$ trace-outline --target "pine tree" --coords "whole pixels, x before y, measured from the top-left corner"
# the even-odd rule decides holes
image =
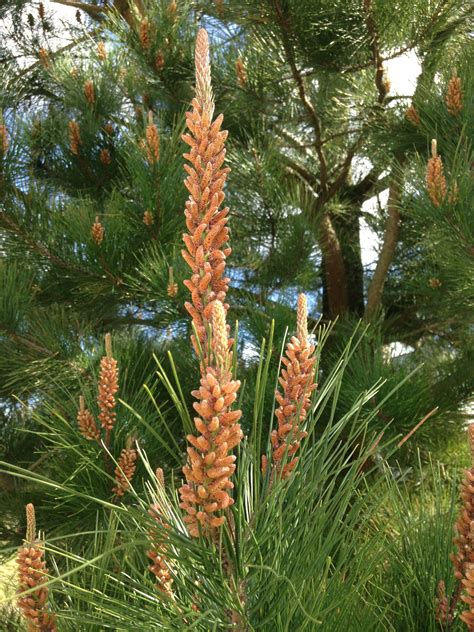
[[[149,630],[157,626],[166,629],[302,629],[316,626],[326,630],[435,629],[439,622],[451,623],[448,601],[455,588],[446,573],[453,509],[440,492],[440,475],[431,470],[435,500],[425,516],[426,501],[420,493],[421,510],[396,481],[385,457],[394,453],[373,422],[385,418],[390,397],[399,395],[398,411],[416,411],[402,385],[386,394],[378,376],[397,367],[382,361],[383,343],[362,328],[355,335],[350,322],[341,323],[337,344],[346,330],[352,337],[330,369],[319,361],[333,330],[325,325],[317,328],[317,344],[309,337],[305,296],[300,296],[285,353],[273,350],[273,325],[257,359],[244,359],[245,367],[236,367],[240,340],[226,324],[227,299],[228,209],[221,207],[228,169],[223,166],[225,133],[220,115],[213,122],[214,102],[210,86],[207,35],[200,29],[196,54],[196,96],[186,120],[190,133],[182,135],[188,149],[185,251],[181,254],[191,270],[183,275],[192,300],[184,304],[194,327],[186,326],[178,300],[174,320],[169,300],[176,298],[174,251],[159,231],[153,235],[162,247],[157,254],[128,219],[150,176],[161,216],[164,175],[159,168],[164,144],[172,153],[175,128],[160,130],[150,98],[135,137],[125,124],[120,128],[113,143],[102,144],[102,130],[110,136],[109,122],[94,128],[100,92],[119,88],[101,80],[88,68],[70,105],[65,96],[45,110],[49,136],[58,132],[63,144],[50,144],[45,189],[28,173],[22,179],[13,173],[23,163],[9,155],[21,121],[6,116],[2,128],[5,246],[5,340],[40,352],[57,342],[56,352],[28,375],[24,365],[4,372],[23,386],[22,412],[29,408],[37,425],[35,434],[44,441],[41,463],[1,463],[1,474],[9,472],[26,481],[28,494],[26,538],[18,553],[20,593],[19,604],[31,628],[93,629],[99,626]],[[405,246],[429,262],[431,242],[412,246],[422,208],[456,204],[467,183],[462,169],[454,187],[452,165],[434,140],[428,160],[414,156],[408,199],[413,198],[412,236],[407,230]],[[162,357],[166,345],[157,345],[157,383],[145,387],[148,406],[141,401],[136,385],[152,371],[138,352],[151,346],[122,313],[125,297],[156,313],[155,331],[172,326],[178,334],[165,369]],[[123,34],[136,27],[140,48],[154,54],[152,20],[126,12],[110,26]],[[442,107],[454,118],[463,113],[464,86],[453,72]],[[245,294],[255,293],[237,262],[232,272],[244,291],[236,293],[235,306],[245,314]],[[153,295],[152,263],[158,260],[167,273],[166,291]],[[198,357],[188,375],[182,358],[179,373],[173,360],[182,343]],[[374,374],[376,385],[353,395],[364,361]],[[178,491],[174,479],[184,460],[183,438],[175,423],[187,433],[186,481]],[[237,376],[249,378],[250,410],[241,410]],[[38,53],[41,72],[54,73],[54,54],[43,46]],[[200,388],[191,393],[195,399],[193,419],[181,374],[196,384],[200,372]],[[97,174],[124,152],[116,172],[99,187]],[[243,60],[234,64],[238,85],[245,85],[251,75]],[[244,337],[258,330],[258,316],[243,319]],[[266,401],[275,379],[274,368],[281,358],[280,389]],[[426,373],[410,389],[425,405],[430,396],[420,388]],[[38,524],[47,526],[46,542],[37,534],[34,495],[39,498]],[[109,58],[107,46],[97,45],[97,68]],[[129,241],[139,251],[138,266],[127,259]],[[103,352],[96,335],[113,323],[115,332],[106,334]],[[406,361],[397,372],[408,381],[415,375]],[[163,71],[167,58],[160,48],[153,65]],[[439,227],[458,220],[457,214],[439,216]],[[421,125],[419,110],[410,110],[407,121]],[[148,228],[157,217],[145,209],[142,222]],[[160,467],[154,475],[149,461],[165,465],[167,481]],[[118,110],[128,126],[126,99]],[[235,158],[245,140],[236,134]],[[168,306],[169,318],[163,323],[157,319]],[[164,235],[175,219],[160,223]],[[137,172],[144,183],[136,196]],[[174,1],[165,15],[176,17]],[[437,605],[434,601],[434,579],[439,587]],[[107,112],[113,126],[123,122]],[[282,175],[278,159],[270,164]],[[272,306],[271,293],[261,301]],[[397,444],[403,446],[415,428]]]
[[[447,423],[472,391],[472,378],[466,370],[474,349],[468,320],[472,309],[472,215],[469,208],[472,123],[468,106],[472,99],[467,7],[459,0],[438,4],[403,1],[394,15],[385,2],[319,2],[295,0],[114,3],[114,7],[68,1],[79,12],[68,26],[68,43],[56,41],[53,15],[41,4],[6,6],[12,16],[11,34],[2,44],[0,148],[0,248],[0,379],[6,459],[34,462],[41,457],[25,433],[11,435],[13,411],[28,430],[37,411],[47,403],[58,405],[64,418],[74,424],[80,394],[93,401],[104,332],[112,332],[118,364],[129,367],[120,384],[120,397],[146,416],[153,413],[149,400],[141,395],[144,381],[155,389],[155,400],[166,411],[170,396],[154,383],[152,351],[163,361],[170,344],[183,346],[191,333],[184,305],[186,268],[180,256],[186,190],[182,184],[184,113],[192,97],[194,40],[198,21],[209,26],[215,59],[213,81],[217,110],[225,112],[225,128],[231,133],[226,163],[233,168],[225,187],[232,217],[232,318],[240,321],[239,347],[246,349],[245,376],[254,381],[258,367],[252,354],[274,318],[276,338],[282,341],[291,305],[300,289],[309,292],[312,320],[340,318],[332,333],[334,354],[326,353],[322,379],[361,316],[372,326],[354,356],[339,402],[341,413],[349,409],[356,394],[382,377],[388,382],[367,406],[375,408],[380,429],[393,419],[394,433],[406,432],[435,406],[441,411],[418,435],[426,446],[437,423],[441,440],[446,441]],[[391,95],[386,63],[414,50],[422,66],[413,98]],[[363,217],[382,239],[375,270],[363,269],[360,248],[360,222]],[[427,174],[432,138],[436,138],[445,180],[434,203]],[[134,428],[133,418],[121,408],[116,458]],[[388,204],[375,215],[364,212],[363,202],[388,189]],[[403,361],[387,359],[387,343],[400,342],[415,349]],[[398,397],[379,405],[401,375],[408,378]],[[190,354],[174,353],[185,377]],[[142,438],[158,451],[162,445],[152,433]],[[248,411],[255,405],[244,388],[242,408]],[[265,402],[273,401],[269,386]],[[426,364],[412,375],[421,360]]]

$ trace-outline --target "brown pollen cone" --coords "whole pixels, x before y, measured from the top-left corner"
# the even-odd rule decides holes
[[[168,16],[169,16],[172,21],[175,21],[176,17],[177,9],[177,5],[176,0],[172,0],[169,5],[167,9]]]
[[[449,113],[453,116],[457,116],[463,109],[463,95],[461,81],[460,77],[458,77],[455,70],[449,82],[445,99],[446,105]]]
[[[271,432],[271,438],[273,451],[272,456],[273,464],[284,480],[288,478],[298,462],[298,457],[294,456],[299,448],[301,440],[308,434],[300,429],[301,424],[305,419],[310,406],[312,392],[316,389],[315,378],[315,367],[316,359],[314,355],[315,347],[308,340],[306,295],[300,294],[298,298],[297,317],[297,335],[292,337],[287,346],[285,354],[281,361],[283,365],[279,380],[283,392],[277,391],[275,395],[280,407],[275,412],[278,422],[278,429]],[[287,456],[289,460],[282,467],[282,461]]]
[[[158,50],[155,59],[155,68],[157,72],[161,72],[163,69],[165,65],[165,58],[162,50]]]
[[[173,597],[171,568],[166,556],[167,550],[166,541],[167,537],[164,530],[170,527],[163,519],[162,514],[162,510],[159,503],[151,505],[148,512],[162,529],[154,529],[150,531],[149,536],[152,547],[147,553],[152,563],[149,569],[156,577],[156,588],[167,595],[171,598]],[[162,468],[156,469],[156,475],[159,487],[161,487],[164,494],[164,478]]]
[[[154,222],[152,213],[148,210],[147,209],[144,213],[143,218],[143,223],[147,226],[151,226]]]
[[[225,181],[230,170],[222,167],[225,157],[224,143],[228,134],[220,129],[223,119],[221,114],[212,122],[214,107],[211,84],[208,35],[202,28],[197,35],[195,55],[196,77],[195,97],[192,102],[192,111],[186,114],[189,134],[184,134],[182,138],[190,147],[189,153],[183,154],[190,164],[184,164],[188,175],[184,182],[190,194],[186,206],[185,213],[187,232],[182,236],[187,250],[182,250],[182,255],[192,272],[191,278],[183,282],[191,294],[191,302],[186,302],[185,306],[191,317],[203,350],[207,349],[206,340],[206,328],[211,319],[212,303],[217,300],[224,304],[228,288],[229,280],[225,275],[226,258],[232,252],[228,245],[229,232],[227,225],[229,208],[220,208],[225,196],[223,190]],[[198,354],[198,345],[192,336],[193,346]]]
[[[105,43],[101,41],[97,45],[97,52],[99,60],[103,62],[107,59],[107,53],[105,45]]]
[[[236,61],[235,66],[238,84],[241,86],[239,87],[244,87],[247,83],[248,79],[246,70],[243,62],[241,58],[239,57]]]
[[[115,469],[115,477],[116,485],[112,490],[116,495],[121,497],[128,490],[136,468],[137,452],[135,449],[131,448],[132,442],[131,440],[127,443],[127,447],[122,450]]]
[[[40,48],[38,54],[41,65],[46,69],[49,69],[51,66],[51,60],[49,54],[49,52],[44,48]]]
[[[167,289],[167,293],[170,298],[173,298],[177,296],[178,291],[178,287],[177,283],[169,283]]]
[[[17,558],[19,585],[18,592],[20,594],[28,590],[35,589],[31,592],[18,598],[18,606],[27,622],[29,632],[56,632],[57,628],[54,615],[47,611],[48,587],[43,585],[48,581],[46,563],[44,559],[44,549],[36,539],[35,513],[34,507],[31,503],[26,506],[27,528],[27,535],[25,543],[18,551]]]
[[[158,130],[156,124],[154,124],[151,110],[148,114],[148,123],[145,134],[146,134],[145,151],[147,160],[150,165],[156,164],[159,160],[160,152],[160,142]]]
[[[194,407],[199,416],[194,421],[198,436],[188,434],[187,439],[191,445],[188,449],[188,464],[182,469],[187,481],[179,490],[181,498],[180,506],[187,514],[184,519],[187,524],[190,535],[197,538],[201,532],[205,536],[209,536],[226,521],[222,512],[234,503],[228,492],[234,485],[230,479],[235,470],[235,456],[230,453],[241,441],[243,434],[239,422],[242,413],[239,409],[232,412],[231,408],[237,397],[240,382],[232,379],[231,367],[232,363],[232,354],[229,350],[224,308],[220,300],[213,304],[211,331],[212,329],[211,355],[209,365],[205,367],[200,383],[200,389],[192,392],[197,401]]]
[[[438,207],[444,200],[446,196],[447,187],[444,173],[443,164],[441,158],[437,153],[437,145],[436,140],[433,139],[432,144],[432,156],[427,163],[426,180],[426,185],[428,194],[433,204]]]
[[[98,216],[96,216],[94,224],[92,225],[91,232],[92,239],[94,240],[97,245],[99,245],[102,243],[104,236],[104,228],[100,221]]]
[[[147,49],[150,47],[150,25],[148,19],[144,18],[140,23],[139,32],[139,38],[142,48]]]
[[[174,280],[174,276],[173,267],[169,266],[169,279],[167,289],[167,293],[170,298],[173,298],[177,296],[178,290],[178,286],[176,282]]]
[[[99,155],[101,163],[105,166],[109,166],[111,163],[111,157],[109,149],[105,148],[104,148],[100,150],[100,154]]]
[[[100,437],[100,433],[93,416],[91,412],[85,408],[84,396],[80,396],[79,400],[80,402],[79,410],[77,416],[77,420],[80,432],[81,432],[82,436],[88,440],[92,440],[99,441]]]
[[[69,132],[69,136],[70,148],[71,152],[75,155],[79,155],[79,148],[82,144],[82,140],[80,134],[80,129],[78,124],[75,120],[71,120],[68,124]]]
[[[106,334],[105,340],[106,348],[106,355],[101,360],[99,382],[98,388],[99,392],[98,398],[99,414],[99,419],[103,427],[111,431],[115,423],[116,414],[113,409],[116,405],[115,395],[118,390],[118,374],[117,361],[112,357],[111,344],[111,338],[110,334]]]
[[[405,118],[415,126],[418,126],[420,123],[420,118],[418,112],[414,106],[410,105],[407,109],[405,113]]]
[[[441,280],[435,277],[431,278],[430,278],[428,282],[429,287],[433,289],[437,289],[441,287],[443,285],[442,284]]]
[[[93,105],[94,104],[96,99],[95,95],[95,91],[94,84],[92,80],[87,80],[84,84],[84,89],[83,87],[85,97],[89,105]]]
[[[452,619],[449,602],[446,595],[446,590],[444,581],[440,580],[438,584],[435,617],[436,621],[445,626],[451,623]]]
[[[460,618],[466,625],[469,632],[474,632],[474,563],[466,564],[465,575],[461,581],[464,594],[461,597],[462,601],[468,605],[468,609],[463,611]]]
[[[9,141],[8,132],[6,127],[3,123],[3,122],[0,117],[0,159],[4,153],[5,155],[7,151],[9,146]]]
[[[456,553],[451,555],[455,578],[460,581],[463,593],[461,598],[470,608],[462,614],[461,619],[467,624],[469,631],[474,631],[474,425],[469,425],[467,431],[472,462],[471,468],[465,471],[460,490],[462,505],[455,526],[455,533],[454,542],[456,549]]]

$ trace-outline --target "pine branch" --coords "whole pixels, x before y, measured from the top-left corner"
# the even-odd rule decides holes
[[[21,239],[26,246],[31,250],[52,263],[62,269],[69,270],[82,275],[86,274],[89,276],[94,276],[83,268],[70,263],[52,253],[47,247],[31,238],[25,230],[10,216],[6,212],[2,211],[0,214],[0,224],[10,233]]]
[[[297,162],[293,160],[287,156],[281,156],[290,171],[292,171],[300,177],[306,184],[310,185],[312,189],[316,192],[320,190],[316,176],[310,172],[304,167]]]
[[[380,52],[380,42],[379,35],[375,19],[373,13],[372,0],[364,0],[364,8],[366,24],[370,39],[373,63],[375,67],[375,82],[378,93],[378,100],[379,104],[383,104],[387,93],[387,89],[384,80],[384,74],[383,61]]]
[[[355,153],[360,147],[362,143],[362,136],[353,143],[353,144],[349,149],[345,158],[341,165],[336,167],[334,171],[336,174],[339,170],[339,174],[329,188],[325,196],[322,196],[321,205],[330,200],[340,189],[346,180],[350,170]]]
[[[25,336],[21,336],[16,333],[12,331],[5,325],[0,324],[0,331],[3,331],[15,344],[22,345],[36,352],[46,356],[51,357],[56,356],[57,354],[39,344],[30,338],[28,338]]]
[[[58,56],[67,51],[73,48],[77,45],[81,43],[90,39],[98,31],[94,30],[85,35],[56,50],[49,53],[51,58]],[[41,66],[41,60],[39,60],[24,68],[17,74],[17,78],[23,77],[40,66]]]
[[[87,13],[90,17],[94,19],[98,19],[100,15],[105,13],[109,8],[109,7],[80,2],[76,2],[75,0],[52,0],[50,1],[56,4],[59,4],[80,10],[82,10]]]
[[[345,197],[348,197],[352,202],[361,204],[366,199],[373,189],[376,184],[379,183],[380,170],[374,167],[360,182],[350,187]]]
[[[366,320],[371,320],[376,314],[381,303],[383,291],[388,271],[394,255],[399,236],[400,220],[400,214],[398,209],[402,190],[402,179],[400,176],[400,171],[407,157],[403,156],[396,163],[392,170],[391,181],[387,206],[387,215],[381,251],[376,266],[373,277],[369,285],[365,315]]]
[[[314,145],[320,164],[320,172],[321,188],[323,192],[327,189],[328,176],[328,170],[326,158],[322,148],[322,130],[320,121],[315,109],[312,104],[307,95],[302,76],[297,66],[293,47],[289,37],[290,27],[288,19],[285,16],[279,0],[275,0],[275,8],[281,30],[283,46],[285,51],[287,61],[290,67],[293,78],[297,86],[300,99],[307,113],[313,128],[315,138]]]

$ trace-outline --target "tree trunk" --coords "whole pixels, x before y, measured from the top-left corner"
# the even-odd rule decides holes
[[[402,183],[400,175],[397,171],[403,163],[403,159],[399,159],[392,174],[387,205],[387,214],[382,246],[373,276],[368,289],[368,295],[365,316],[366,320],[372,320],[379,312],[381,308],[383,291],[388,271],[394,256],[399,234],[400,216],[398,208],[400,201],[402,187]]]
[[[344,262],[345,271],[347,286],[347,310],[348,314],[359,317],[362,317],[364,313],[364,274],[361,256],[360,231],[360,226],[359,222],[360,214],[359,208],[352,208],[346,213],[337,215],[333,218],[333,222],[339,241]]]
[[[323,318],[332,319],[346,315],[362,316],[364,312],[363,269],[361,257],[359,215],[358,208],[346,214],[331,217],[328,213],[322,218],[319,230],[319,241],[322,252],[323,304]]]
[[[340,243],[329,214],[326,213],[321,219],[318,236],[322,252],[324,281],[323,284],[323,306],[325,306],[323,317],[329,319],[333,319],[347,313],[349,305],[348,300],[348,293],[346,271],[344,259]]]

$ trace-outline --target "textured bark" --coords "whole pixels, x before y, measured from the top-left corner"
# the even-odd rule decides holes
[[[339,240],[330,216],[326,213],[321,219],[319,230],[319,240],[323,256],[324,290],[327,299],[322,302],[327,306],[327,311],[323,316],[333,319],[346,313],[349,307],[346,270],[343,254]]]
[[[362,317],[364,313],[364,274],[361,256],[360,233],[360,226],[359,222],[360,214],[358,207],[353,207],[346,213],[335,216],[332,221],[338,237],[344,262],[345,272],[347,287],[347,312],[352,315]]]
[[[366,321],[374,318],[380,310],[384,286],[389,268],[394,256],[398,240],[400,223],[399,205],[402,187],[402,182],[398,176],[398,174],[392,173],[391,184],[389,190],[389,194],[387,206],[387,215],[382,246],[373,277],[369,285],[367,303],[365,314]],[[397,164],[399,169],[400,163]]]

